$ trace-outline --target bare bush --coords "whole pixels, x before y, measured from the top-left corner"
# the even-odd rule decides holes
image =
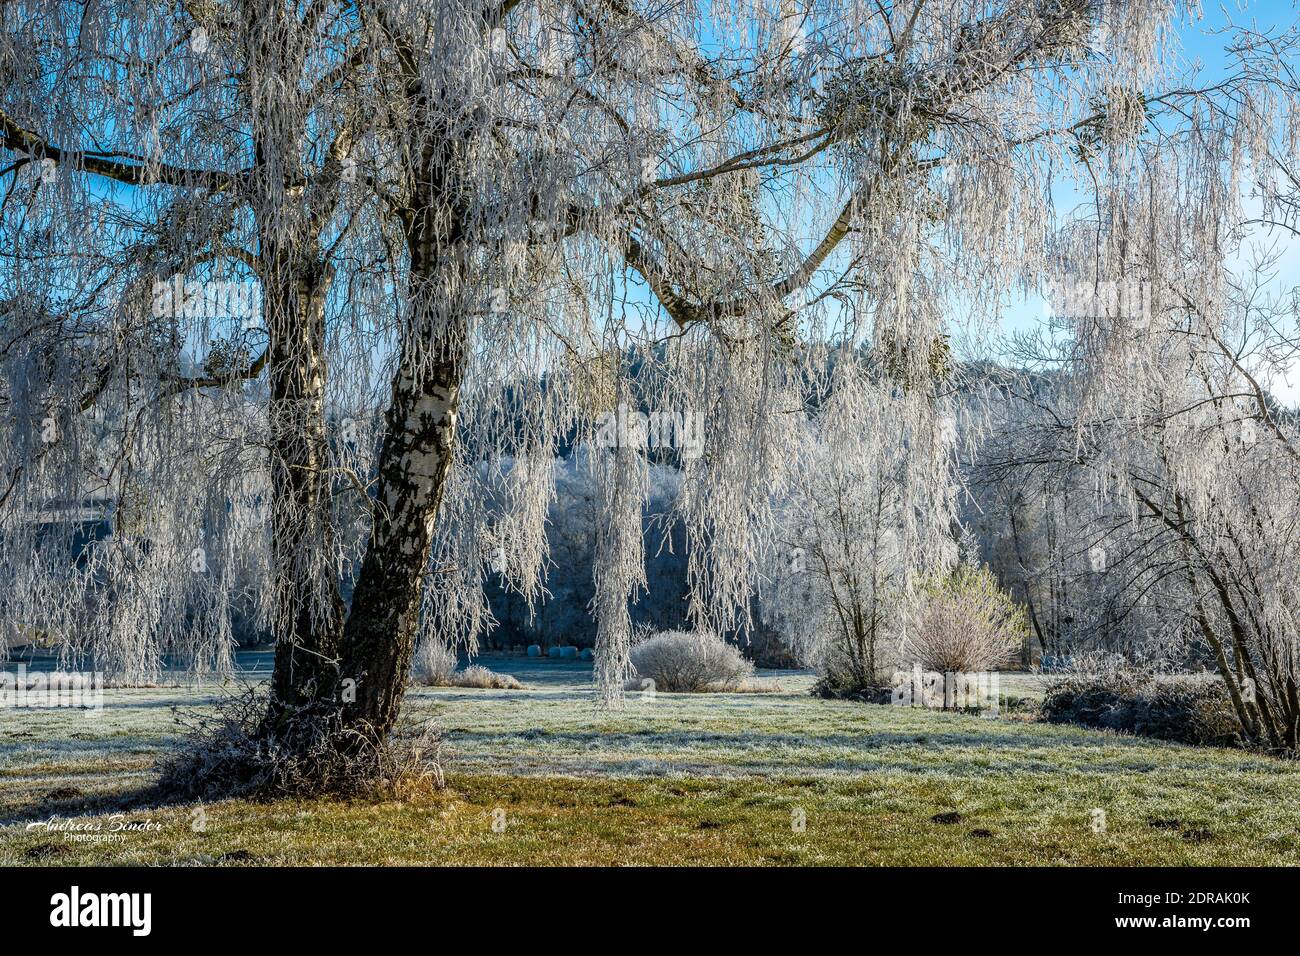
[[[736,647],[711,634],[666,630],[633,647],[631,660],[640,678],[652,680],[657,690],[671,692],[701,692],[713,689],[729,690],[747,682],[753,675],[753,665],[742,657]]]
[[[267,694],[251,688],[220,703],[215,714],[176,718],[188,729],[182,747],[159,763],[158,793],[169,799],[210,800],[234,797],[258,800],[312,796],[402,798],[422,789],[440,789],[446,785],[440,762],[442,737],[428,725],[401,727],[390,737],[367,734],[343,722],[340,709],[322,710],[299,709],[273,725],[267,718]]]
[[[456,651],[439,641],[425,641],[416,652],[415,660],[411,664],[411,681],[424,687],[475,687],[498,691],[521,691],[525,686],[509,674],[500,674],[481,665],[473,665],[456,670]]]
[[[412,664],[411,681],[422,686],[517,690],[524,686],[513,675],[497,673],[481,665],[472,665],[462,669],[457,668],[458,661],[455,650],[435,641],[429,641],[420,647]]]
[[[903,647],[904,658],[921,664],[926,669],[945,673],[987,671],[1008,664],[1022,645],[1027,627],[1023,612],[1007,593],[1002,591],[988,568],[961,565],[948,575],[927,585],[908,612],[908,628]]]
[[[725,689],[730,693],[753,694],[781,693],[784,689],[778,680],[745,679],[729,686]]]

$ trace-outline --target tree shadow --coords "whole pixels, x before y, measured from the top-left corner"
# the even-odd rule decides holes
[[[62,786],[50,790],[43,799],[9,811],[9,815],[0,821],[0,828],[22,827],[56,818],[83,817],[164,809],[195,804],[194,800],[185,798],[174,792],[165,792],[154,780],[144,784],[108,793],[87,793],[74,786]],[[157,770],[151,770],[151,777]]]

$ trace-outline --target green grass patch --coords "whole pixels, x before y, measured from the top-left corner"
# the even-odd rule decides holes
[[[9,828],[0,850],[7,863],[71,865],[519,865],[816,865],[1161,864],[1178,865],[1295,864],[1300,846],[1293,815],[1269,801],[1243,802],[1230,780],[1213,787],[1184,787],[1158,793],[1131,780],[990,781],[969,781],[956,789],[945,781],[896,774],[857,780],[620,780],[452,775],[447,789],[400,802],[282,801],[266,805],[230,800],[202,808],[172,807],[101,818],[104,834],[123,824],[152,827],[123,833],[121,842],[76,842],[42,828]],[[1106,808],[1106,829],[1094,833],[1090,805]]]

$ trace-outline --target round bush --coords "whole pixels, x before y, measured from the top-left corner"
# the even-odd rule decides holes
[[[631,652],[631,660],[640,678],[652,680],[656,690],[668,692],[700,692],[712,689],[724,690],[737,686],[753,675],[753,665],[742,657],[738,649],[713,635],[678,631],[667,631],[658,634],[636,645]]]

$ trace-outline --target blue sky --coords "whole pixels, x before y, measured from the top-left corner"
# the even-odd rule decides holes
[[[1206,6],[1199,21],[1185,23],[1179,31],[1181,46],[1179,67],[1188,72],[1199,67],[1203,81],[1225,74],[1227,63],[1224,51],[1225,36],[1215,34],[1231,24],[1240,26],[1253,24],[1261,29],[1271,26],[1284,27],[1296,22],[1297,4],[1286,0],[1236,0],[1222,5]],[[1278,276],[1272,285],[1279,291],[1290,289],[1300,281],[1300,239],[1279,230],[1258,230],[1249,238],[1253,243],[1274,244],[1282,254],[1278,267]],[[1001,331],[1005,334],[1028,331],[1050,315],[1047,303],[1041,296],[1033,295],[1025,298],[1017,297],[1007,303],[1002,316]],[[1287,378],[1272,382],[1272,388],[1279,398],[1293,406],[1300,406],[1300,368],[1295,368]],[[1058,210],[1065,215],[1078,200],[1070,183],[1060,180],[1054,195]]]

